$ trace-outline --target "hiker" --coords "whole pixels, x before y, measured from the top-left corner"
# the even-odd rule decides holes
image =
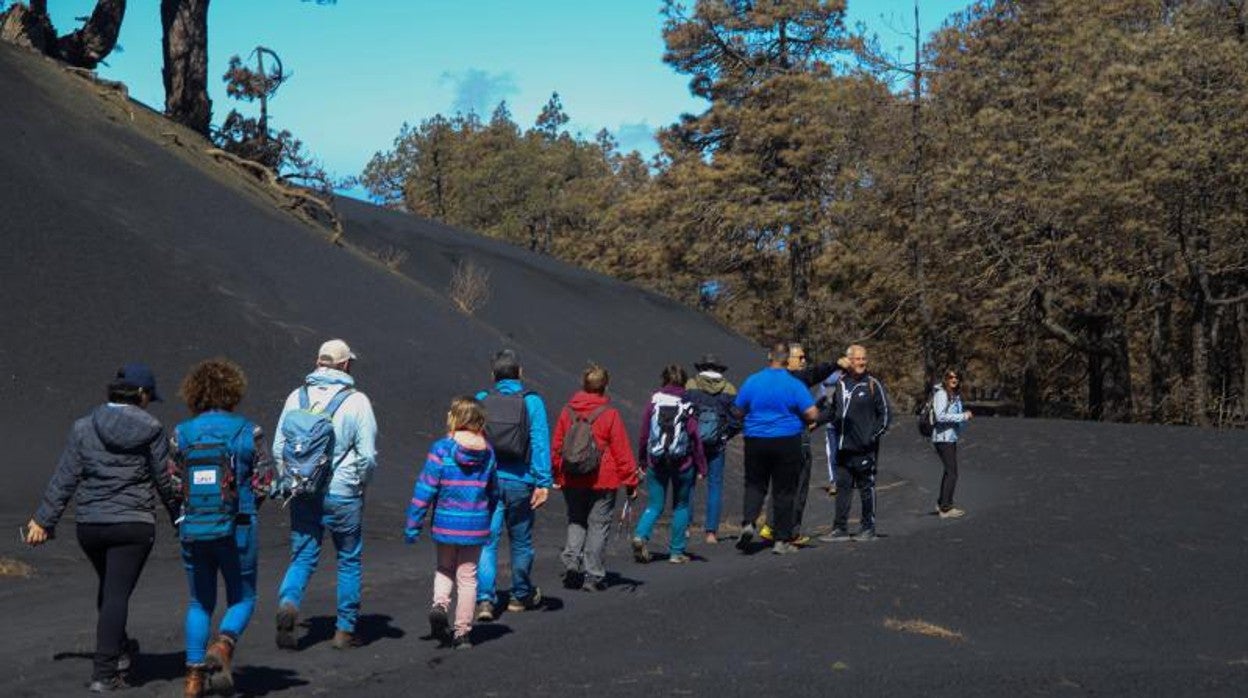
[[[156,502],[160,499],[173,521],[174,490],[165,469],[170,451],[163,426],[145,410],[151,401],[160,401],[152,371],[145,364],[129,363],[118,370],[106,389],[107,401],[73,423],[68,440],[36,512],[25,527],[24,542],[35,547],[50,540],[71,496],[76,500],[76,539],[97,573],[97,619],[92,678],[88,688],[95,693],[127,688],[126,676],[138,651],[138,643],[127,635],[128,603],[154,543]]]
[[[566,542],[560,558],[564,565],[563,584],[564,588],[598,592],[606,588],[605,554],[618,490],[623,485],[630,500],[637,498],[638,470],[621,416],[606,395],[609,382],[609,371],[593,364],[582,373],[582,389],[573,395],[557,418],[552,443],[553,478],[564,494],[568,521]]]
[[[313,372],[286,398],[274,438],[273,453],[278,469],[280,494],[286,498],[291,514],[291,560],[278,590],[279,605],[276,620],[276,644],[283,649],[297,649],[295,627],[304,593],[319,560],[324,532],[328,529],[337,553],[337,614],[332,647],[345,650],[357,645],[356,630],[361,600],[364,491],[376,466],[377,427],[370,399],[356,388],[351,370],[357,358],[345,341],[333,338],[320,345]]]
[[[744,414],[745,488],[743,503],[742,528],[736,547],[743,551],[747,550],[757,532],[754,523],[761,512],[769,488],[772,496],[772,512],[770,518],[775,537],[772,552],[778,554],[796,553],[795,506],[803,460],[802,434],[807,424],[815,422],[818,413],[808,387],[787,371],[790,352],[789,344],[781,342],[770,347],[769,366],[746,378],[733,405]]]
[[[838,486],[833,531],[819,539],[826,542],[843,542],[851,539],[847,527],[853,489],[859,489],[861,501],[860,528],[854,540],[871,541],[876,540],[875,501],[875,482],[878,466],[879,440],[892,421],[886,389],[880,381],[867,372],[868,356],[865,347],[855,344],[846,350],[849,368],[837,383],[830,403],[833,422],[838,435],[837,466]]]
[[[799,546],[809,545],[811,537],[801,534],[801,529],[804,511],[808,497],[811,472],[813,461],[810,432],[816,427],[813,423],[801,432],[802,467],[799,475],[797,491],[794,502],[794,511],[793,544]],[[801,343],[789,343],[789,356],[786,367],[790,374],[804,384],[809,389],[819,385],[837,370],[837,364],[825,362],[813,366],[809,366],[806,352]],[[774,540],[770,527],[764,524],[759,531],[759,537],[770,542]]]
[[[677,565],[691,560],[686,553],[687,531],[691,518],[691,498],[696,478],[705,478],[707,471],[707,463],[698,428],[698,419],[693,406],[686,398],[685,385],[689,377],[679,365],[669,365],[661,372],[661,388],[653,394],[644,414],[639,438],[638,461],[648,484],[648,501],[635,529],[632,545],[635,560],[642,563],[650,562],[651,555],[647,547],[653,527],[664,508],[667,494],[670,489],[673,511],[671,523],[668,561]]]
[[[477,568],[483,547],[490,535],[489,526],[497,494],[495,455],[484,435],[486,415],[482,405],[472,398],[460,397],[453,400],[447,414],[447,435],[432,445],[416,483],[408,509],[404,538],[409,545],[419,538],[427,512],[432,510],[431,535],[436,544],[437,556],[432,605],[429,614],[431,637],[456,649],[469,649],[477,583]],[[448,617],[452,591],[456,594],[453,631]]]
[[[718,529],[721,518],[723,483],[727,444],[741,429],[740,420],[732,406],[737,393],[736,387],[723,376],[729,368],[713,354],[707,353],[694,366],[698,373],[686,383],[686,398],[695,405],[699,426],[699,432],[707,462],[706,491],[705,540],[706,544],[716,544],[718,540]]]
[[[960,435],[974,414],[969,410],[964,410],[960,387],[960,377],[956,369],[950,368],[945,371],[942,383],[934,387],[932,398],[932,409],[934,420],[931,440],[943,466],[943,471],[937,509],[940,518],[959,518],[965,515],[965,511],[953,505],[953,498],[958,478],[957,445]]]
[[[189,601],[185,619],[186,671],[184,695],[191,698],[203,695],[206,689],[226,696],[233,693],[232,663],[237,643],[249,622],[255,606],[257,574],[257,512],[273,480],[273,467],[262,428],[233,411],[246,393],[247,379],[239,366],[225,359],[211,359],[196,364],[182,381],[179,393],[195,417],[176,426],[172,441],[175,478],[183,496],[178,528],[189,588]],[[218,573],[225,584],[227,607],[220,621],[218,634],[209,645],[213,612],[216,606]]]
[[[477,394],[476,399],[483,404],[487,416],[485,435],[496,453],[499,496],[491,517],[490,536],[479,561],[476,620],[486,622],[494,620],[497,614],[496,576],[497,552],[503,529],[507,530],[510,548],[511,586],[507,611],[518,612],[539,608],[542,600],[541,589],[532,584],[531,574],[534,557],[532,534],[536,511],[546,502],[552,482],[550,463],[550,436],[545,403],[538,394],[526,389],[522,381],[522,367],[515,352],[504,348],[494,355],[492,362],[493,387]]]

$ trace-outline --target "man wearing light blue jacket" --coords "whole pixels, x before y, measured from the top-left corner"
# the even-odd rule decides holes
[[[333,469],[323,495],[299,495],[290,500],[291,522],[291,561],[279,588],[276,642],[283,649],[297,649],[294,631],[300,605],[309,580],[318,563],[324,531],[328,528],[337,552],[337,617],[333,648],[346,649],[356,645],[355,629],[360,607],[363,545],[362,522],[365,488],[376,465],[377,425],[368,396],[356,389],[350,370],[356,357],[344,340],[334,339],[324,343],[319,350],[315,369],[286,400],[275,434],[273,453],[280,477],[285,474],[282,454],[287,441],[281,426],[288,414],[298,409],[323,410],[343,391],[349,391],[332,412],[334,439],[332,458]]]
[[[536,510],[544,504],[552,484],[549,424],[543,398],[523,387],[521,366],[514,351],[505,348],[495,355],[492,362],[493,387],[477,394],[476,399],[482,402],[487,413],[486,436],[495,452],[499,495],[491,520],[490,536],[479,561],[476,617],[478,621],[493,621],[496,615],[496,567],[499,542],[505,527],[510,542],[511,568],[511,585],[508,612],[517,612],[534,609],[542,603],[541,590],[532,584],[531,573],[534,555],[532,531]]]

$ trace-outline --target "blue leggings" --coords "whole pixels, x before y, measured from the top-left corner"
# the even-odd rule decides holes
[[[186,664],[202,664],[211,631],[211,618],[216,606],[218,572],[224,581],[228,606],[221,620],[219,631],[236,639],[240,637],[249,622],[255,606],[257,575],[257,545],[254,525],[236,526],[234,537],[212,541],[202,541],[182,544],[182,558],[186,569],[190,595],[185,624]]]
[[[691,501],[697,470],[692,466],[681,472],[669,467],[652,468],[647,475],[648,499],[647,506],[638,523],[635,536],[644,540],[649,540],[654,526],[664,507],[668,491],[670,487],[673,505],[669,551],[670,555],[684,554],[687,541],[687,531],[691,518]]]

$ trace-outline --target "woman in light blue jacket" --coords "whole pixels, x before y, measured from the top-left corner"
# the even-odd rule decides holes
[[[957,443],[960,434],[974,414],[968,410],[964,410],[960,390],[960,377],[955,369],[950,368],[945,371],[941,385],[934,386],[933,401],[933,411],[935,422],[931,438],[944,469],[941,482],[937,513],[942,518],[958,518],[965,515],[965,511],[953,506],[953,497],[958,478]]]

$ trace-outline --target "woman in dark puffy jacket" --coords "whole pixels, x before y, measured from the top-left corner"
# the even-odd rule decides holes
[[[165,469],[170,447],[162,425],[145,409],[150,402],[160,400],[150,368],[133,362],[119,370],[107,390],[108,401],[74,423],[54,474],[36,512],[27,525],[24,542],[35,547],[49,540],[72,495],[76,501],[77,539],[98,575],[96,646],[90,691],[103,692],[126,687],[125,675],[139,646],[126,632],[129,599],[152,548],[155,534],[155,511],[158,498],[171,513],[175,494]]]

